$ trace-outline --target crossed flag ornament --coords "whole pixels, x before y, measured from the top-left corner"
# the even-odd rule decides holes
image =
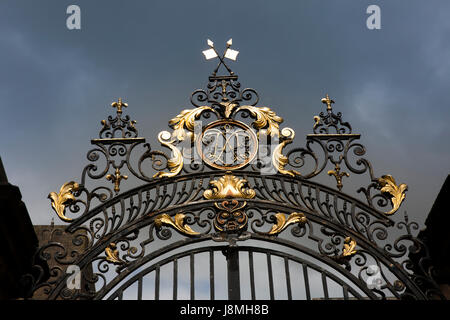
[[[224,66],[229,72],[232,76],[234,74],[229,67],[225,64],[224,59],[225,58],[235,61],[236,61],[237,56],[239,53],[239,51],[230,48],[232,44],[232,39],[229,39],[226,43],[226,49],[222,56],[219,55],[214,47],[214,43],[209,39],[207,39],[207,44],[211,48],[203,51],[202,52],[207,60],[218,57],[220,61],[213,73],[215,76],[221,64],[225,65]]]

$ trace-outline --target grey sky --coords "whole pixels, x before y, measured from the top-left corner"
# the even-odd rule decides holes
[[[129,105],[127,112],[137,123],[140,135],[146,137],[154,148],[159,148],[156,138],[158,132],[167,129],[167,121],[184,109],[190,107],[189,98],[192,91],[206,86],[208,77],[217,62],[204,61],[201,51],[206,49],[206,38],[212,39],[221,50],[229,38],[233,37],[233,48],[240,51],[238,61],[230,64],[244,87],[254,87],[259,93],[262,106],[269,106],[285,119],[284,125],[297,131],[295,145],[304,146],[305,135],[311,132],[314,115],[323,110],[320,100],[327,92],[336,102],[334,109],[343,113],[344,120],[351,122],[354,133],[360,133],[376,175],[391,173],[396,179],[409,185],[407,200],[402,208],[422,224],[450,168],[449,128],[450,32],[450,1],[440,1],[185,1],[31,1],[3,0],[0,4],[0,69],[3,75],[0,86],[2,116],[0,120],[0,153],[10,182],[19,186],[34,224],[48,224],[53,216],[47,194],[58,189],[66,181],[79,178],[83,167],[87,164],[86,153],[90,148],[90,139],[97,137],[101,120],[113,113],[109,103],[121,96]],[[81,7],[82,30],[71,31],[66,28],[66,7],[74,3]],[[377,3],[381,8],[382,30],[367,30],[366,25],[366,7]]]

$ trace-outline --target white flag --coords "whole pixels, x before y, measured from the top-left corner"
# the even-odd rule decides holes
[[[239,52],[239,51],[228,48],[225,53],[225,57],[227,58],[235,61]]]
[[[214,49],[210,49],[206,50],[202,51],[202,52],[207,60],[217,57],[217,55]]]

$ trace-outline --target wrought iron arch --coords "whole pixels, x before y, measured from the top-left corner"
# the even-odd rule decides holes
[[[355,298],[383,299],[387,297],[419,299],[444,298],[433,278],[433,268],[428,258],[426,246],[413,234],[419,225],[409,221],[406,212],[402,221],[392,219],[405,199],[407,184],[398,184],[391,175],[375,176],[371,163],[364,158],[365,150],[349,123],[342,120],[342,114],[333,112],[332,101],[327,94],[322,100],[327,110],[314,117],[313,133],[307,135],[305,147],[292,147],[296,133],[290,128],[280,128],[283,119],[268,107],[257,106],[259,99],[257,92],[250,88],[242,89],[237,77],[223,61],[228,57],[235,57],[234,53],[224,53],[205,90],[195,90],[190,98],[194,108],[185,110],[168,122],[172,131],[159,132],[158,140],[170,153],[152,149],[145,138],[139,137],[136,122],[121,114],[128,105],[120,99],[112,104],[117,114],[104,120],[98,138],[90,141],[95,147],[87,153],[88,165],[84,168],[79,182],[71,181],[49,195],[52,207],[60,219],[68,223],[64,236],[71,237],[71,246],[63,245],[58,232],[54,232],[49,242],[41,247],[36,254],[52,265],[49,279],[44,278],[43,270],[37,265],[34,273],[24,277],[33,284],[29,293],[39,292],[49,299],[99,299],[118,286],[111,298],[120,297],[120,290],[162,265],[184,256],[202,252],[223,251],[228,260],[229,298],[239,298],[239,252],[264,253],[280,257],[320,271],[325,280],[332,279],[343,287],[343,298],[347,298],[350,291]],[[342,192],[344,182],[361,173],[369,177],[368,184],[356,190],[356,196]],[[84,288],[68,288],[67,282],[71,275],[65,272],[68,265],[77,265],[82,271]],[[408,254],[423,252],[418,268],[413,269]],[[304,254],[328,266],[330,271],[287,251]],[[133,275],[139,267],[170,252],[170,256]],[[321,174],[332,181],[328,187],[313,179]],[[193,244],[198,246],[179,253],[172,252]],[[216,75],[222,64],[230,74]],[[265,247],[247,245],[249,241],[256,241]],[[351,288],[355,284],[360,293]],[[285,248],[276,250],[271,245]],[[130,274],[131,279],[121,283]],[[346,280],[337,277],[335,273],[343,276]],[[218,57],[211,41],[210,46]],[[286,283],[290,282],[287,270]]]

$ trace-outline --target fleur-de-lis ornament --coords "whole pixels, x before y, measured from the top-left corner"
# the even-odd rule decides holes
[[[124,175],[121,175],[119,168],[116,168],[115,173],[114,175],[110,174],[109,173],[106,177],[106,179],[113,182],[114,184],[114,190],[117,194],[120,190],[120,184],[122,179],[128,179],[128,176]]]
[[[121,98],[119,98],[117,102],[113,102],[111,105],[112,107],[117,109],[117,114],[119,117],[122,113],[122,107],[128,107],[128,104],[124,102],[123,102]]]

